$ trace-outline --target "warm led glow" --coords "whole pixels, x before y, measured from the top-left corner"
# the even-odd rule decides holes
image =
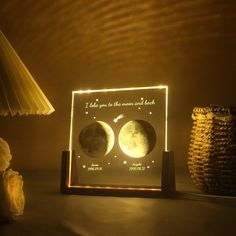
[[[69,147],[70,153],[69,168],[68,179],[69,177],[68,182],[69,187],[68,185],[69,188],[71,185],[71,176],[72,160],[72,140],[73,124],[73,119],[74,103],[74,93],[72,92],[71,110],[71,116],[70,131]]]
[[[125,88],[121,88],[105,89],[93,90],[87,89],[89,90],[82,90],[74,91],[71,93],[78,94],[85,94],[101,92],[109,92],[126,91],[143,90],[160,89],[166,89],[167,91],[168,86],[162,85],[158,86],[154,86],[144,87],[137,87]]]
[[[73,125],[74,99],[76,94],[80,94],[101,93],[111,92],[128,91],[149,90],[160,90],[164,89],[165,91],[165,140],[164,145],[165,143],[165,148],[164,152],[168,150],[167,140],[168,128],[167,122],[168,114],[168,86],[162,85],[158,86],[141,87],[121,88],[106,89],[92,90],[84,90],[72,91],[71,115],[70,134],[69,147],[70,153],[69,172],[69,176],[68,187],[83,188],[87,188],[108,189],[127,189],[134,190],[138,188],[116,187],[108,187],[110,186],[105,187],[95,186],[97,187],[91,186],[78,186],[71,185],[71,179],[72,159],[72,141]],[[114,118],[112,122],[117,123],[120,119],[124,117],[123,113],[119,116]],[[157,189],[153,188],[145,188],[142,190],[152,190],[157,191]],[[123,161],[124,166],[126,163],[127,165],[127,161]],[[142,102],[144,99],[142,96],[140,99]],[[149,115],[152,115],[152,112],[150,110]],[[117,155],[114,155],[114,158],[117,158]],[[95,115],[92,119],[96,119]],[[85,164],[84,166],[83,164],[83,168],[86,168]],[[150,169],[150,166],[146,167]],[[84,113],[88,114],[87,111]],[[95,100],[98,101],[98,99]],[[151,162],[154,163],[154,161]],[[110,163],[107,164],[110,165]]]
[[[165,150],[167,153],[168,149],[168,143],[167,145],[168,137],[168,86],[165,87],[166,91],[166,102],[165,107],[166,105],[165,112],[166,112],[165,117]]]
[[[76,185],[72,188],[81,189],[102,189],[106,190],[104,189],[113,190],[129,190],[133,191],[138,190],[147,191],[160,192],[161,190],[162,189],[156,188],[142,188],[138,187],[140,188],[130,187],[119,187],[103,186],[92,186],[88,185],[82,186],[76,186]],[[73,186],[69,186],[70,187],[71,187]]]

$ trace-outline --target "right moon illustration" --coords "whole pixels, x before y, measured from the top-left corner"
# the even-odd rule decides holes
[[[120,147],[123,152],[130,157],[135,158],[141,158],[146,156],[152,151],[155,146],[156,142],[156,133],[152,125],[146,121],[142,120],[132,120],[128,122],[121,128],[121,129],[119,133],[118,139]]]

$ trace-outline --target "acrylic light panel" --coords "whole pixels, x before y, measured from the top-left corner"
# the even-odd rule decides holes
[[[72,91],[71,119],[69,149],[70,153],[68,171],[68,188],[87,189],[123,189],[160,190],[161,180],[161,160],[163,151],[167,151],[167,127],[168,105],[168,86],[161,86],[126,88]]]

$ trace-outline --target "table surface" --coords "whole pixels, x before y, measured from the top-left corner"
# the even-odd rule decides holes
[[[156,199],[140,198],[109,197],[93,196],[64,195],[59,192],[60,173],[53,171],[36,171],[32,172],[23,172],[26,203],[24,215],[19,217],[16,221],[6,224],[0,225],[0,236],[28,235],[39,236],[43,235],[90,236],[114,236],[118,235],[127,236],[152,236],[193,235],[234,235],[235,231],[236,215],[236,197],[225,197],[203,194],[196,190],[192,184],[188,176],[182,175],[176,175],[177,195],[173,198],[160,198]]]

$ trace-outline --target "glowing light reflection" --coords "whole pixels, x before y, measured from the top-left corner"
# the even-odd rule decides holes
[[[138,87],[124,88],[102,89],[97,90],[93,90],[87,89],[89,90],[84,90],[72,91],[72,95],[71,112],[70,134],[69,145],[70,155],[69,168],[68,179],[69,177],[68,186],[68,187],[72,187],[71,184],[71,177],[72,159],[72,138],[73,124],[74,98],[75,94],[87,94],[91,93],[110,92],[126,91],[143,90],[149,90],[160,89],[164,89],[166,90],[165,97],[165,151],[168,151],[168,143],[167,145],[168,137],[168,90],[168,86],[164,85],[159,85],[161,86]],[[116,122],[119,121],[115,119],[112,121]],[[82,186],[72,186],[80,188]],[[127,164],[126,160],[122,163]],[[84,166],[83,164],[83,168],[86,168],[85,164]],[[117,158],[117,155],[115,155],[114,158]],[[141,100],[143,100],[143,97],[141,97]],[[96,116],[92,118],[96,119]],[[90,185],[86,187],[90,188]],[[105,187],[108,188],[108,189],[111,187]],[[151,111],[149,114],[151,115]],[[154,163],[154,161],[151,162]],[[100,187],[103,188],[105,188],[104,187]],[[96,101],[98,100],[97,98]],[[123,189],[125,188],[120,188]]]

